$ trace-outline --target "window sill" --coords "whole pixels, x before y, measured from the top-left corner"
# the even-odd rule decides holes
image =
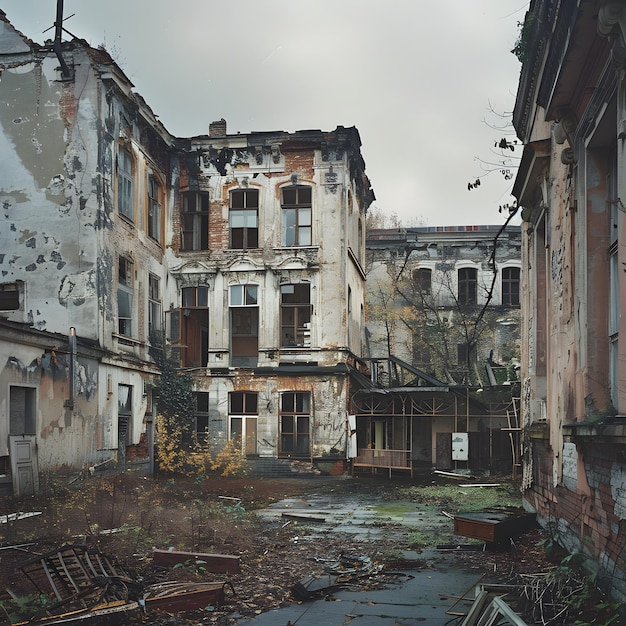
[[[118,333],[112,333],[113,338],[116,339],[119,343],[131,346],[144,346],[145,342],[141,340],[134,338],[130,336],[122,335]]]

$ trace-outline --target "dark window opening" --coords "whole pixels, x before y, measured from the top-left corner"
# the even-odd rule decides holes
[[[301,347],[310,346],[310,328],[312,307],[310,303],[310,284],[306,283],[281,285],[281,347]]]
[[[285,455],[306,456],[310,455],[310,392],[286,392],[281,394],[280,421],[280,453]]]
[[[209,229],[209,194],[206,192],[185,192],[182,196],[182,222],[181,226],[182,232],[182,250],[188,251],[197,250],[205,250],[209,249],[208,239]]]

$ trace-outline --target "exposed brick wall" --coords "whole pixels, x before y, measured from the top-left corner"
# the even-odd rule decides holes
[[[535,441],[534,445],[533,464],[533,486],[523,495],[536,508],[540,523],[550,533],[555,533],[560,543],[570,552],[581,551],[598,563],[600,570],[600,580],[619,598],[626,599],[626,520],[620,519],[616,513],[615,489],[610,485],[615,464],[620,462],[621,446],[596,443],[586,443],[579,447],[579,453],[583,456],[585,476],[579,478],[579,490],[573,491],[561,485],[553,486],[552,455],[545,442]],[[589,494],[582,488],[586,481],[589,485]]]

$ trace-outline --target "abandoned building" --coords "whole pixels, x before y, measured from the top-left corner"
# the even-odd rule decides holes
[[[422,466],[444,469],[487,469],[497,471],[514,471],[519,462],[517,442],[519,395],[518,384],[520,325],[520,226],[471,226],[427,227],[369,230],[367,237],[367,271],[366,326],[371,384],[353,393],[351,413],[356,417],[357,453],[354,466],[410,470]]]
[[[367,323],[368,349],[372,357],[385,357],[392,354],[438,378],[452,384],[487,384],[502,383],[515,378],[519,366],[520,316],[520,226],[508,225],[504,231],[497,225],[470,226],[423,227],[371,230],[367,236]]]
[[[237,437],[249,458],[346,461],[349,373],[364,349],[365,213],[374,196],[364,168],[357,129],[340,127],[333,131],[265,132],[228,135],[224,119],[210,125],[209,135],[177,139],[166,130],[110,55],[78,38],[63,42],[59,25],[53,42],[40,45],[23,36],[0,10],[0,63],[3,106],[0,112],[0,192],[3,224],[0,235],[0,474],[17,494],[35,491],[38,471],[96,466],[111,461],[123,468],[127,458],[144,457],[151,441],[159,374],[150,349],[163,347],[193,379],[196,402],[195,429],[216,448]]]
[[[626,293],[625,257],[626,221],[622,197],[626,198],[626,167],[624,147],[626,110],[626,2],[602,1],[556,3],[545,0],[533,0],[524,22],[519,53],[523,62],[513,119],[516,132],[525,145],[514,188],[522,213],[522,311],[524,320],[521,363],[524,472],[523,489],[525,505],[536,513],[549,534],[572,552],[584,553],[599,568],[599,581],[622,603],[626,598],[626,367],[625,316],[621,315]]]

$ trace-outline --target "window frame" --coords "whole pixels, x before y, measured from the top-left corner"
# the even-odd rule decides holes
[[[313,306],[311,302],[311,284],[307,282],[295,283],[284,284],[280,286],[281,301],[280,302],[280,342],[281,348],[301,347],[310,347],[311,343],[310,338],[311,321],[313,310]],[[293,302],[285,301],[285,291],[293,287]],[[295,300],[299,292],[303,291],[306,287],[306,298],[301,300]],[[292,314],[294,315],[289,323],[287,321]],[[287,340],[289,336],[293,339],[291,341]]]
[[[432,295],[432,275],[433,271],[432,268],[424,267],[418,267],[412,271],[412,280],[414,288],[423,296],[428,296]]]
[[[281,246],[286,247],[298,247],[311,246],[313,241],[312,222],[312,206],[313,188],[309,185],[292,185],[281,188]],[[295,194],[293,199],[284,196],[293,192]],[[301,200],[300,195],[306,196]],[[288,219],[291,215],[293,219]]]
[[[258,406],[259,396],[258,392],[250,391],[232,391],[228,393],[228,437],[230,441],[238,437],[242,438],[240,441],[242,453],[247,454],[256,454],[257,450],[258,414]],[[233,399],[241,397],[241,406],[233,406]],[[241,427],[238,429],[233,426],[238,423]]]
[[[478,305],[478,270],[474,267],[462,267],[457,269],[457,284],[458,288],[457,293],[457,297],[459,305],[464,306]]]
[[[181,193],[181,251],[188,251],[209,250],[209,220],[210,198],[208,192],[196,191],[186,191]],[[189,210],[191,206],[193,210]]]
[[[153,172],[147,175],[146,206],[146,213],[147,233],[150,238],[160,244],[162,243],[162,232],[164,193],[164,186],[159,176]]]
[[[514,307],[520,307],[521,270],[518,266],[506,266],[501,269],[501,302],[503,306]],[[516,276],[511,277],[509,274],[512,272],[516,272]]]
[[[134,224],[135,219],[134,216],[135,170],[136,165],[134,155],[128,146],[123,143],[118,144],[117,159],[117,213]]]
[[[278,416],[279,424],[279,456],[288,456],[305,457],[310,456],[311,446],[311,430],[312,398],[310,392],[296,391],[285,391],[280,394],[279,412]],[[289,399],[291,404],[286,407],[285,403]],[[285,430],[285,425],[290,426],[290,430]]]
[[[20,311],[22,307],[21,304],[22,300],[23,284],[21,281],[12,281],[14,282],[0,283],[0,311],[5,312]]]
[[[118,334],[127,337],[133,337],[134,329],[133,315],[132,315],[134,300],[134,264],[132,260],[124,256],[120,255],[118,258],[118,282],[117,295],[118,327]],[[128,315],[121,316],[121,305],[122,301],[121,297],[123,294],[128,306]]]
[[[242,250],[255,249],[259,248],[259,190],[255,188],[242,188],[240,189],[232,189],[229,193],[229,248]],[[232,225],[236,217],[243,220],[240,226]],[[241,197],[241,201],[234,202]],[[252,221],[248,225],[248,220]]]
[[[158,332],[162,330],[163,326],[162,308],[162,304],[160,292],[160,278],[152,273],[148,273],[148,331],[150,336],[154,332]]]

